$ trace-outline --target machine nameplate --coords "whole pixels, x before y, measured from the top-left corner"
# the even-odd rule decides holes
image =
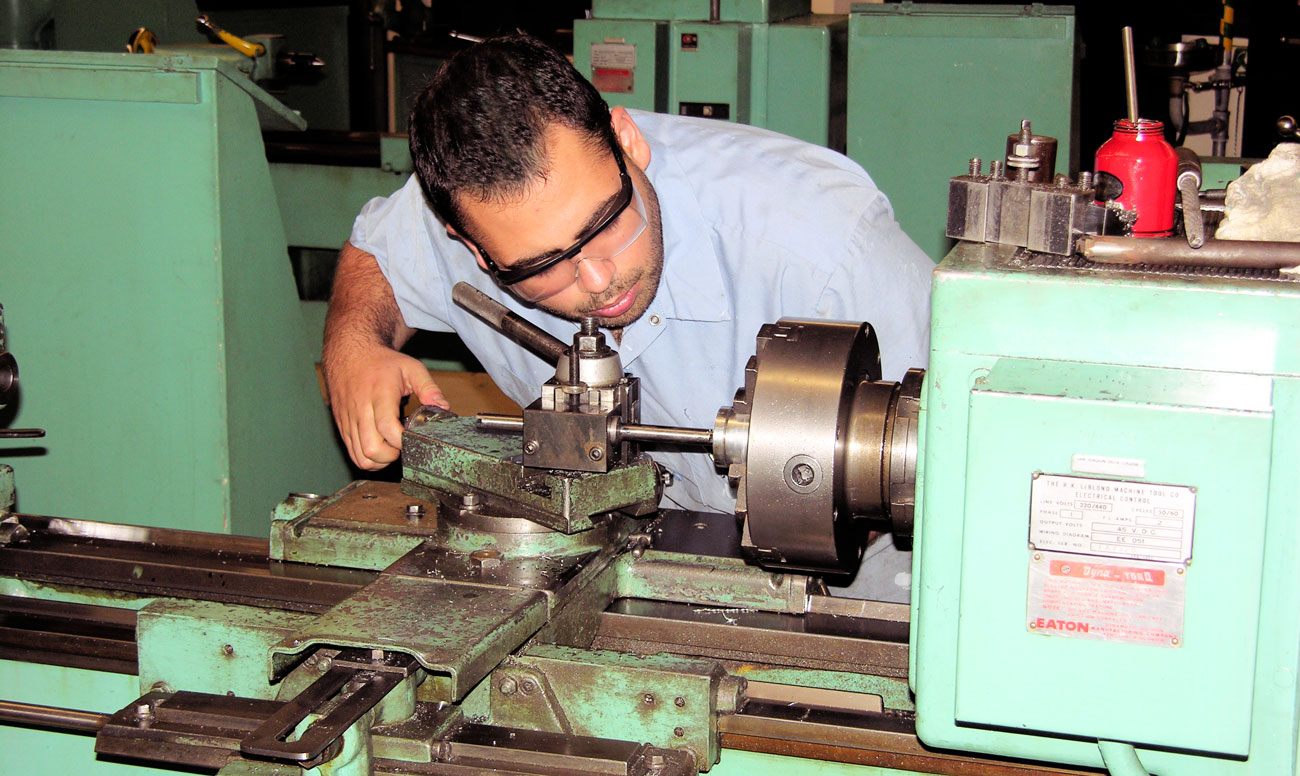
[[[630,93],[634,91],[634,76],[636,68],[636,46],[632,44],[604,42],[591,44],[590,51],[591,58],[592,82],[600,92],[609,92]]]
[[[1130,559],[1185,563],[1191,559],[1196,493],[1193,487],[1036,473],[1032,481],[1029,543],[1033,549],[1062,551]]]
[[[1028,589],[1027,630],[1044,635],[1177,648],[1182,645],[1185,601],[1185,567],[1180,564],[1130,561],[1121,564],[1101,562],[1094,556],[1042,551],[1031,552]]]

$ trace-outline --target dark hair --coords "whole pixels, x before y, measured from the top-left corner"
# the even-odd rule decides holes
[[[415,99],[409,123],[410,147],[416,173],[428,203],[445,220],[463,233],[462,215],[456,205],[456,196],[463,193],[485,201],[518,191],[547,170],[543,134],[554,122],[587,135],[594,142],[617,148],[608,107],[598,92],[560,53],[528,35],[515,34],[488,39],[457,54],[434,76]]]

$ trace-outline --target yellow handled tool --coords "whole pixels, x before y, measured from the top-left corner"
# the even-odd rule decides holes
[[[265,53],[265,48],[260,44],[249,42],[234,35],[217,26],[206,14],[197,18],[198,23],[209,30],[224,42],[248,57],[257,57]]]

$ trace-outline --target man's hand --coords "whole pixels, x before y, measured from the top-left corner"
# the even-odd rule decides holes
[[[321,363],[334,419],[354,464],[365,470],[379,470],[400,456],[402,426],[398,416],[403,395],[415,395],[421,403],[449,408],[448,402],[421,362],[397,351],[414,333],[404,324],[390,285],[380,270],[373,256],[348,243],[341,251],[327,318]]]
[[[400,453],[402,426],[399,416],[402,396],[415,395],[421,403],[450,409],[444,395],[421,362],[390,348],[379,346],[372,346],[345,353],[335,352],[326,367],[326,383],[334,419],[353,462],[362,469],[378,470],[397,459]]]

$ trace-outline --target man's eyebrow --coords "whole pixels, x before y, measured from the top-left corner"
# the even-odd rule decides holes
[[[617,191],[601,204],[576,232],[575,241],[589,232],[611,213],[624,191],[621,185]],[[540,254],[525,258],[513,263],[511,267],[522,267],[537,261],[548,258],[560,251],[567,250],[569,246],[549,251]]]

